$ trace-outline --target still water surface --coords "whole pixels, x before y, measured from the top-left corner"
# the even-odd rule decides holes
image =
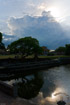
[[[55,67],[47,70],[38,72],[39,73],[34,74],[24,77],[20,78],[16,80],[12,80],[9,82],[7,83],[11,84],[16,83],[18,88],[18,93],[20,97],[28,99],[31,101],[40,105],[45,105],[47,104],[52,105],[56,105],[57,101],[63,98],[63,100],[64,100],[68,103],[70,103],[70,65],[66,65],[66,66]]]

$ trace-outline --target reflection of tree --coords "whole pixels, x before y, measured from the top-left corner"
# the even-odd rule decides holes
[[[26,80],[25,84],[23,80],[22,84],[20,81],[18,84],[18,92],[19,96],[24,98],[29,99],[37,96],[43,84],[43,80],[42,75],[41,75],[37,73],[35,75],[34,73],[34,78],[30,80],[26,79]]]

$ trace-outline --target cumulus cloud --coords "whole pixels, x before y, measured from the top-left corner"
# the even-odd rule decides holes
[[[69,43],[69,39],[66,37],[65,33],[60,24],[56,21],[55,20],[51,15],[49,10],[48,12],[44,11],[43,11],[41,15],[42,16],[31,16],[27,15],[21,18],[13,18],[15,17],[10,18],[8,22],[8,26],[11,31],[14,36],[15,34],[15,36],[20,38],[21,37],[31,36],[37,38],[39,40],[40,44],[40,45],[44,45],[48,47],[49,48],[54,49],[58,47],[59,46],[63,46],[67,43]]]

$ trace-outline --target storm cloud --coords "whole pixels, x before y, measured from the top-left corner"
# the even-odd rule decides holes
[[[61,26],[56,20],[55,22],[55,19],[51,16],[50,11],[46,12],[47,11],[43,11],[41,15],[42,16],[35,16],[25,15],[25,16],[21,18],[17,18],[13,17],[9,19],[8,24],[8,26],[12,33],[12,35],[15,35],[16,37],[17,39],[17,37],[21,38],[22,37],[31,36],[38,39],[40,43],[40,45],[44,46],[42,45],[46,46],[51,49],[54,49],[60,46],[63,46],[67,43],[69,43],[69,38],[67,38],[65,32]]]

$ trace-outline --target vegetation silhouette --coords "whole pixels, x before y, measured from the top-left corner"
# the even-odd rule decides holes
[[[0,33],[0,49],[5,49],[5,45],[2,43],[2,39],[4,38],[2,38],[3,36],[1,32]]]
[[[36,97],[38,94],[43,85],[43,83],[44,83],[42,74],[37,73],[33,74],[34,77],[35,78],[31,79],[22,78],[22,82],[17,83],[18,89],[18,95],[23,98],[28,99],[30,99]]]
[[[36,38],[28,37],[24,37],[26,38],[22,38],[13,42],[9,45],[8,44],[8,49],[9,49],[11,53],[15,53],[15,54],[19,53],[22,54],[23,59],[24,58],[28,56],[29,55],[35,54],[34,55],[36,59],[38,56],[38,54],[42,53],[42,49],[39,44],[39,42]]]
[[[66,44],[66,49],[65,53],[66,55],[70,55],[70,44]]]

